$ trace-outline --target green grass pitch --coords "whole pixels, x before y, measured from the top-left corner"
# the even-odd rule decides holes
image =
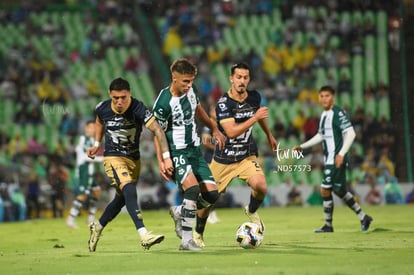
[[[178,251],[179,239],[174,235],[173,222],[166,210],[143,212],[144,221],[148,229],[165,235],[165,240],[148,251],[141,250],[138,236],[127,213],[122,213],[104,229],[96,252],[90,253],[87,247],[89,232],[84,216],[78,218],[79,230],[67,228],[63,219],[50,219],[0,224],[0,274],[160,274],[256,274],[414,274],[414,206],[409,205],[391,206],[364,207],[364,211],[373,216],[374,222],[368,232],[361,232],[358,218],[348,208],[341,206],[335,207],[334,220],[335,233],[323,234],[316,234],[312,231],[323,224],[322,207],[294,208],[261,208],[259,212],[266,226],[264,241],[258,249],[246,250],[239,247],[234,239],[237,227],[247,219],[242,209],[218,209],[218,215],[221,220],[219,224],[208,224],[205,234],[206,248],[200,252]]]

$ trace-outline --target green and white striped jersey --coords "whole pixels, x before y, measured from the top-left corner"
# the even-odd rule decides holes
[[[85,135],[80,135],[78,143],[76,147],[76,166],[77,168],[75,174],[76,178],[80,179],[82,177],[81,173],[86,173],[86,174],[82,176],[86,177],[86,179],[82,179],[85,181],[85,185],[88,181],[92,176],[93,176],[95,167],[95,163],[91,161],[92,160],[88,158],[87,153],[87,149],[93,146],[95,140],[93,137],[89,137]],[[85,172],[81,172],[82,169]]]
[[[319,126],[319,134],[321,134],[323,138],[323,148],[325,159],[325,163],[328,165],[335,165],[335,157],[339,152],[343,145],[344,137],[344,133],[349,129],[353,127],[347,115],[344,110],[335,105],[334,105],[332,109],[323,112],[320,119]]]
[[[95,140],[93,137],[89,137],[85,135],[81,135],[79,138],[79,140],[75,150],[76,150],[76,161],[77,167],[89,162],[87,154],[87,150],[94,145]]]
[[[195,115],[196,109],[200,101],[197,95],[197,90],[194,86],[185,94],[180,97],[173,96],[170,91],[170,86],[169,86],[161,90],[154,104],[153,109],[154,116],[164,131],[168,140],[171,150],[182,149],[200,146],[200,137],[198,136]]]

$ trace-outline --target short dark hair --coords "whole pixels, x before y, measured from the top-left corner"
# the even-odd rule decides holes
[[[319,91],[319,93],[323,91],[327,91],[329,92],[333,95],[335,95],[335,89],[333,87],[326,85],[327,86],[322,86]]]
[[[109,91],[115,90],[116,91],[120,91],[125,90],[130,91],[130,86],[128,81],[120,77],[115,79],[110,83],[109,87]]]
[[[95,120],[90,120],[86,121],[86,124],[84,125],[94,124],[95,122]]]
[[[248,64],[244,62],[240,62],[240,63],[233,64],[231,67],[230,71],[231,75],[233,75],[235,71],[235,69],[245,69],[250,71],[250,68]]]
[[[197,73],[197,67],[188,60],[183,58],[182,59],[178,59],[174,61],[170,67],[170,69],[171,73],[176,72],[180,74],[196,75]]]

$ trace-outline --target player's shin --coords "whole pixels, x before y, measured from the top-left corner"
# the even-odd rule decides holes
[[[125,205],[129,214],[135,225],[136,229],[138,229],[145,226],[144,225],[140,211],[139,209],[137,201],[137,194],[136,187],[133,183],[129,183],[123,186],[122,192],[125,199]]]
[[[197,203],[197,207],[199,210],[197,213],[197,218],[195,231],[200,234],[203,234],[210,211],[211,208],[219,198],[219,194],[217,190],[213,190],[213,191],[201,193],[198,199]]]
[[[114,198],[107,206],[102,214],[101,218],[99,219],[99,223],[104,227],[119,214],[122,209],[125,205],[125,201],[123,196],[116,194]]]
[[[191,187],[184,191],[184,197],[182,211],[182,243],[185,243],[192,239],[192,230],[195,224],[196,219],[197,203],[197,199],[200,193],[200,189],[198,185]]]
[[[333,200],[332,196],[326,196],[328,197],[323,197],[323,204],[324,214],[325,224],[331,227],[332,227],[332,223],[334,206]]]
[[[97,199],[95,198],[91,198],[89,204],[89,209],[88,224],[94,221],[97,210]]]
[[[355,200],[353,196],[350,192],[347,192],[342,198],[343,200],[351,210],[353,210],[358,216],[361,221],[365,215],[360,206]]]

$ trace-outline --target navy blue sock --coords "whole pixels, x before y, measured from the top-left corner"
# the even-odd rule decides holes
[[[125,203],[127,210],[137,229],[138,229],[145,226],[144,225],[138,205],[137,198],[137,194],[136,187],[133,183],[128,183],[123,187],[122,192],[124,196],[125,200]]]
[[[99,220],[99,223],[104,227],[112,220],[116,217],[124,206],[125,205],[125,201],[123,196],[116,194],[114,198],[106,207],[102,215]]]
[[[250,199],[249,208],[249,212],[251,213],[255,213],[260,206],[263,201],[264,200],[260,200],[256,198],[251,194]]]
[[[197,215],[196,220],[196,224],[195,231],[200,234],[204,234],[203,233],[205,229],[206,224],[208,217],[202,218]]]

